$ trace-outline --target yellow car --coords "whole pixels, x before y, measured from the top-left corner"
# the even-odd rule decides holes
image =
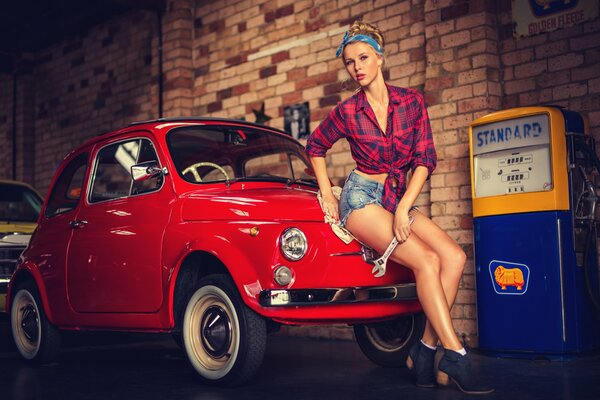
[[[32,233],[36,227],[38,218],[43,200],[36,190],[24,183],[15,181],[0,180],[0,312],[5,312],[5,297],[8,284],[18,258],[22,251],[26,248]]]

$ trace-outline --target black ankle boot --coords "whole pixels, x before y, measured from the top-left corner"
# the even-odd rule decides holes
[[[470,358],[468,354],[464,356],[454,351],[445,349],[445,353],[439,363],[438,368],[437,382],[441,385],[449,385],[450,378],[458,387],[463,392],[469,394],[485,394],[492,393],[494,389],[485,386],[477,382],[477,380],[473,375]]]
[[[416,378],[416,383],[417,387],[430,388],[436,387],[434,372],[434,359],[436,351],[429,348],[424,345],[418,340],[410,349],[406,364],[409,369],[412,370]]]

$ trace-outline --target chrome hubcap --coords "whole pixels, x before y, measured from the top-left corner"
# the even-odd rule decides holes
[[[25,336],[29,341],[34,342],[38,340],[39,331],[38,329],[39,325],[39,321],[37,313],[35,308],[31,304],[27,304],[22,311],[21,328]]]
[[[231,344],[231,323],[227,314],[224,310],[217,306],[210,306],[205,312],[202,318],[201,325],[201,338],[203,346],[208,354],[212,357],[216,358],[220,358],[227,354]]]

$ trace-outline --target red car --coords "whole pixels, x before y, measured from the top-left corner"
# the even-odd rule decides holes
[[[353,324],[356,337],[365,355],[382,366],[403,365],[409,346],[421,336],[425,320],[417,298],[412,272],[398,265],[389,267],[384,277],[373,276],[372,252],[355,241],[345,245],[324,221],[317,197],[317,186],[302,145],[282,131],[233,119],[161,119],[131,125],[127,128],[91,139],[66,157],[58,169],[45,200],[37,228],[10,281],[6,309],[10,313],[13,336],[20,354],[29,361],[46,362],[58,354],[61,330],[102,330],[171,332],[202,379],[222,385],[236,385],[250,379],[259,368],[265,351],[267,334],[282,324]]]

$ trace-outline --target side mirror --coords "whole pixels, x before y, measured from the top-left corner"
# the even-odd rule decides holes
[[[149,161],[145,162],[131,166],[131,175],[134,181],[143,181],[160,175],[163,176],[168,174],[168,171],[166,167],[161,168],[157,161]]]

